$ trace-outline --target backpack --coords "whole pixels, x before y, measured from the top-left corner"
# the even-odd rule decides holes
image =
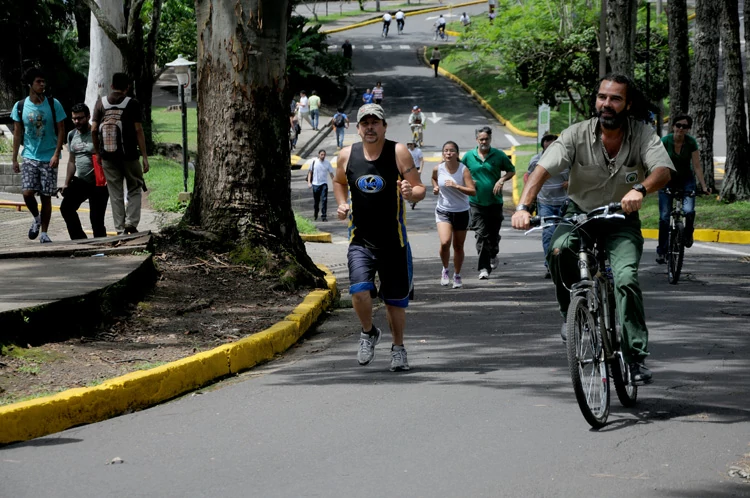
[[[53,120],[53,127],[55,130],[55,135],[57,135],[57,131],[56,126],[57,123],[54,103],[54,99],[51,97],[46,97],[50,107]],[[26,99],[26,98],[19,100],[17,104],[17,109],[20,119],[21,120],[15,123],[19,123],[22,128],[24,126],[23,121],[23,111]]]
[[[107,154],[113,154],[124,155],[124,150],[122,116],[125,109],[130,101],[130,97],[125,97],[122,102],[116,105],[110,104],[106,96],[103,96],[102,101],[104,112],[99,128],[102,139],[102,151]]]
[[[344,114],[338,113],[334,116],[333,121],[333,123],[336,128],[340,128],[344,126],[345,126],[345,118]]]

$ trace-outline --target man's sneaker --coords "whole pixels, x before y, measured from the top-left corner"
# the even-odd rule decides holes
[[[485,280],[489,278],[489,274],[488,270],[484,269],[481,269],[478,277],[481,280]]]
[[[52,241],[46,233],[43,233],[40,238],[40,243],[51,243]]]
[[[650,370],[642,363],[631,363],[629,366],[631,378],[634,384],[648,384],[652,383],[652,374]]]
[[[547,269],[544,276],[544,279],[551,279],[551,274],[549,270]]]
[[[462,280],[460,275],[458,274],[454,274],[453,284],[452,288],[454,289],[461,288],[462,286]]]
[[[41,224],[39,223],[35,220],[32,224],[30,229],[29,230],[28,234],[28,238],[32,240],[37,238],[40,232]]]
[[[685,237],[684,245],[686,248],[690,248],[693,246],[694,240],[693,236],[691,235]]]
[[[567,341],[567,323],[565,322],[563,322],[560,332],[561,337],[564,343]]]
[[[403,346],[392,346],[391,353],[391,362],[390,371],[406,371],[410,370],[407,359],[407,352]]]
[[[496,269],[498,265],[498,259],[496,255],[495,257],[491,258],[490,264],[490,268],[492,269]]]
[[[137,228],[130,226],[125,226],[124,229],[124,234],[134,234],[138,232]]]
[[[442,286],[448,286],[450,282],[449,273],[448,269],[444,268],[442,271],[441,276],[441,280],[440,282]]]
[[[666,261],[663,255],[657,255],[656,262],[656,263],[661,265],[666,264]]]
[[[360,336],[358,355],[358,361],[360,365],[367,365],[374,359],[375,347],[380,341],[382,333],[378,328],[373,325],[372,329],[373,335],[362,332]]]

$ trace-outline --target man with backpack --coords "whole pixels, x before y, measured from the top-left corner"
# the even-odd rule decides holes
[[[349,127],[349,121],[347,115],[343,112],[343,108],[339,107],[336,114],[332,117],[331,124],[333,131],[335,132],[337,144],[337,149],[341,149],[344,145],[344,141],[345,129]]]
[[[115,228],[118,234],[136,233],[141,214],[141,196],[145,186],[143,174],[149,172],[149,166],[142,123],[142,111],[140,102],[126,95],[130,89],[130,81],[126,73],[115,73],[112,80],[111,93],[97,101],[92,120],[92,135],[95,151],[102,164],[107,183]],[[122,182],[126,183],[128,200],[126,212]],[[142,156],[142,167],[138,160]]]
[[[57,170],[65,132],[64,120],[66,115],[62,106],[56,99],[45,97],[46,80],[43,72],[38,68],[30,68],[24,75],[24,82],[29,88],[29,96],[15,103],[11,116],[14,122],[12,166],[15,173],[22,173],[22,192],[25,203],[34,220],[28,234],[30,239],[36,239],[41,234],[40,243],[52,242],[47,233],[52,211],[51,197],[57,193]],[[23,144],[22,161],[20,166],[17,159],[21,143]],[[40,214],[35,195],[39,193],[42,207]]]
[[[83,103],[77,103],[71,109],[71,115],[75,128],[68,133],[67,140],[69,155],[66,177],[62,193],[64,198],[60,207],[60,212],[66,224],[71,240],[86,239],[77,211],[82,203],[88,199],[90,210],[90,221],[94,237],[107,237],[104,221],[109,194],[100,164],[94,164],[94,148],[89,121],[90,117],[90,109]]]

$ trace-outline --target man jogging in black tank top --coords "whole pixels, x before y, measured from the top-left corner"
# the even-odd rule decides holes
[[[393,339],[390,371],[410,370],[403,342],[406,309],[412,289],[412,270],[411,253],[406,233],[405,202],[416,202],[424,198],[425,190],[409,150],[402,144],[385,139],[387,125],[382,107],[376,104],[366,104],[359,109],[357,116],[357,129],[362,141],[340,150],[334,182],[334,192],[338,205],[337,213],[340,220],[348,219],[350,244],[348,254],[348,263],[353,306],[362,326],[358,355],[359,365],[367,365],[373,360],[375,348],[383,334],[372,322],[372,298],[379,295],[386,305],[386,312]],[[376,272],[381,282],[379,292],[374,283]]]

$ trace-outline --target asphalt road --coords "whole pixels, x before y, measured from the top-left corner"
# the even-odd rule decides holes
[[[574,496],[715,497],[750,496],[750,483],[727,475],[731,467],[747,460],[750,427],[747,317],[750,304],[750,247],[697,243],[687,254],[683,278],[677,286],[668,285],[663,269],[653,263],[654,241],[647,241],[641,275],[650,329],[654,385],[640,389],[638,406],[623,410],[614,398],[609,426],[593,432],[580,415],[570,384],[551,283],[542,277],[540,237],[504,229],[499,268],[488,281],[475,280],[476,252],[469,234],[463,290],[451,290],[438,285],[440,267],[434,221],[434,197],[430,196],[407,217],[415,260],[416,299],[407,312],[406,341],[412,372],[390,373],[387,333],[371,366],[359,367],[356,361],[358,323],[352,309],[338,309],[301,342],[278,360],[205,390],[144,411],[0,449],[0,496],[13,498],[49,496],[203,497],[214,496],[298,497],[303,496],[563,497]],[[403,140],[406,112],[414,98],[429,112],[433,107],[444,119],[427,130],[428,145],[454,138],[462,148],[472,146],[473,128],[489,119],[447,82],[431,77],[427,68],[419,66],[415,53],[357,59],[357,83],[381,79],[385,85],[390,137]],[[344,224],[329,222],[320,226],[334,233],[334,244],[307,244],[312,257],[334,269],[341,289],[346,290]],[[299,209],[311,211],[311,196],[303,184],[304,171],[295,171],[292,188],[300,194]],[[358,43],[380,44],[379,29],[368,27],[345,35]],[[386,328],[384,308],[377,308],[375,323]],[[502,128],[495,125],[497,145],[504,146]],[[125,463],[106,465],[118,456]]]

